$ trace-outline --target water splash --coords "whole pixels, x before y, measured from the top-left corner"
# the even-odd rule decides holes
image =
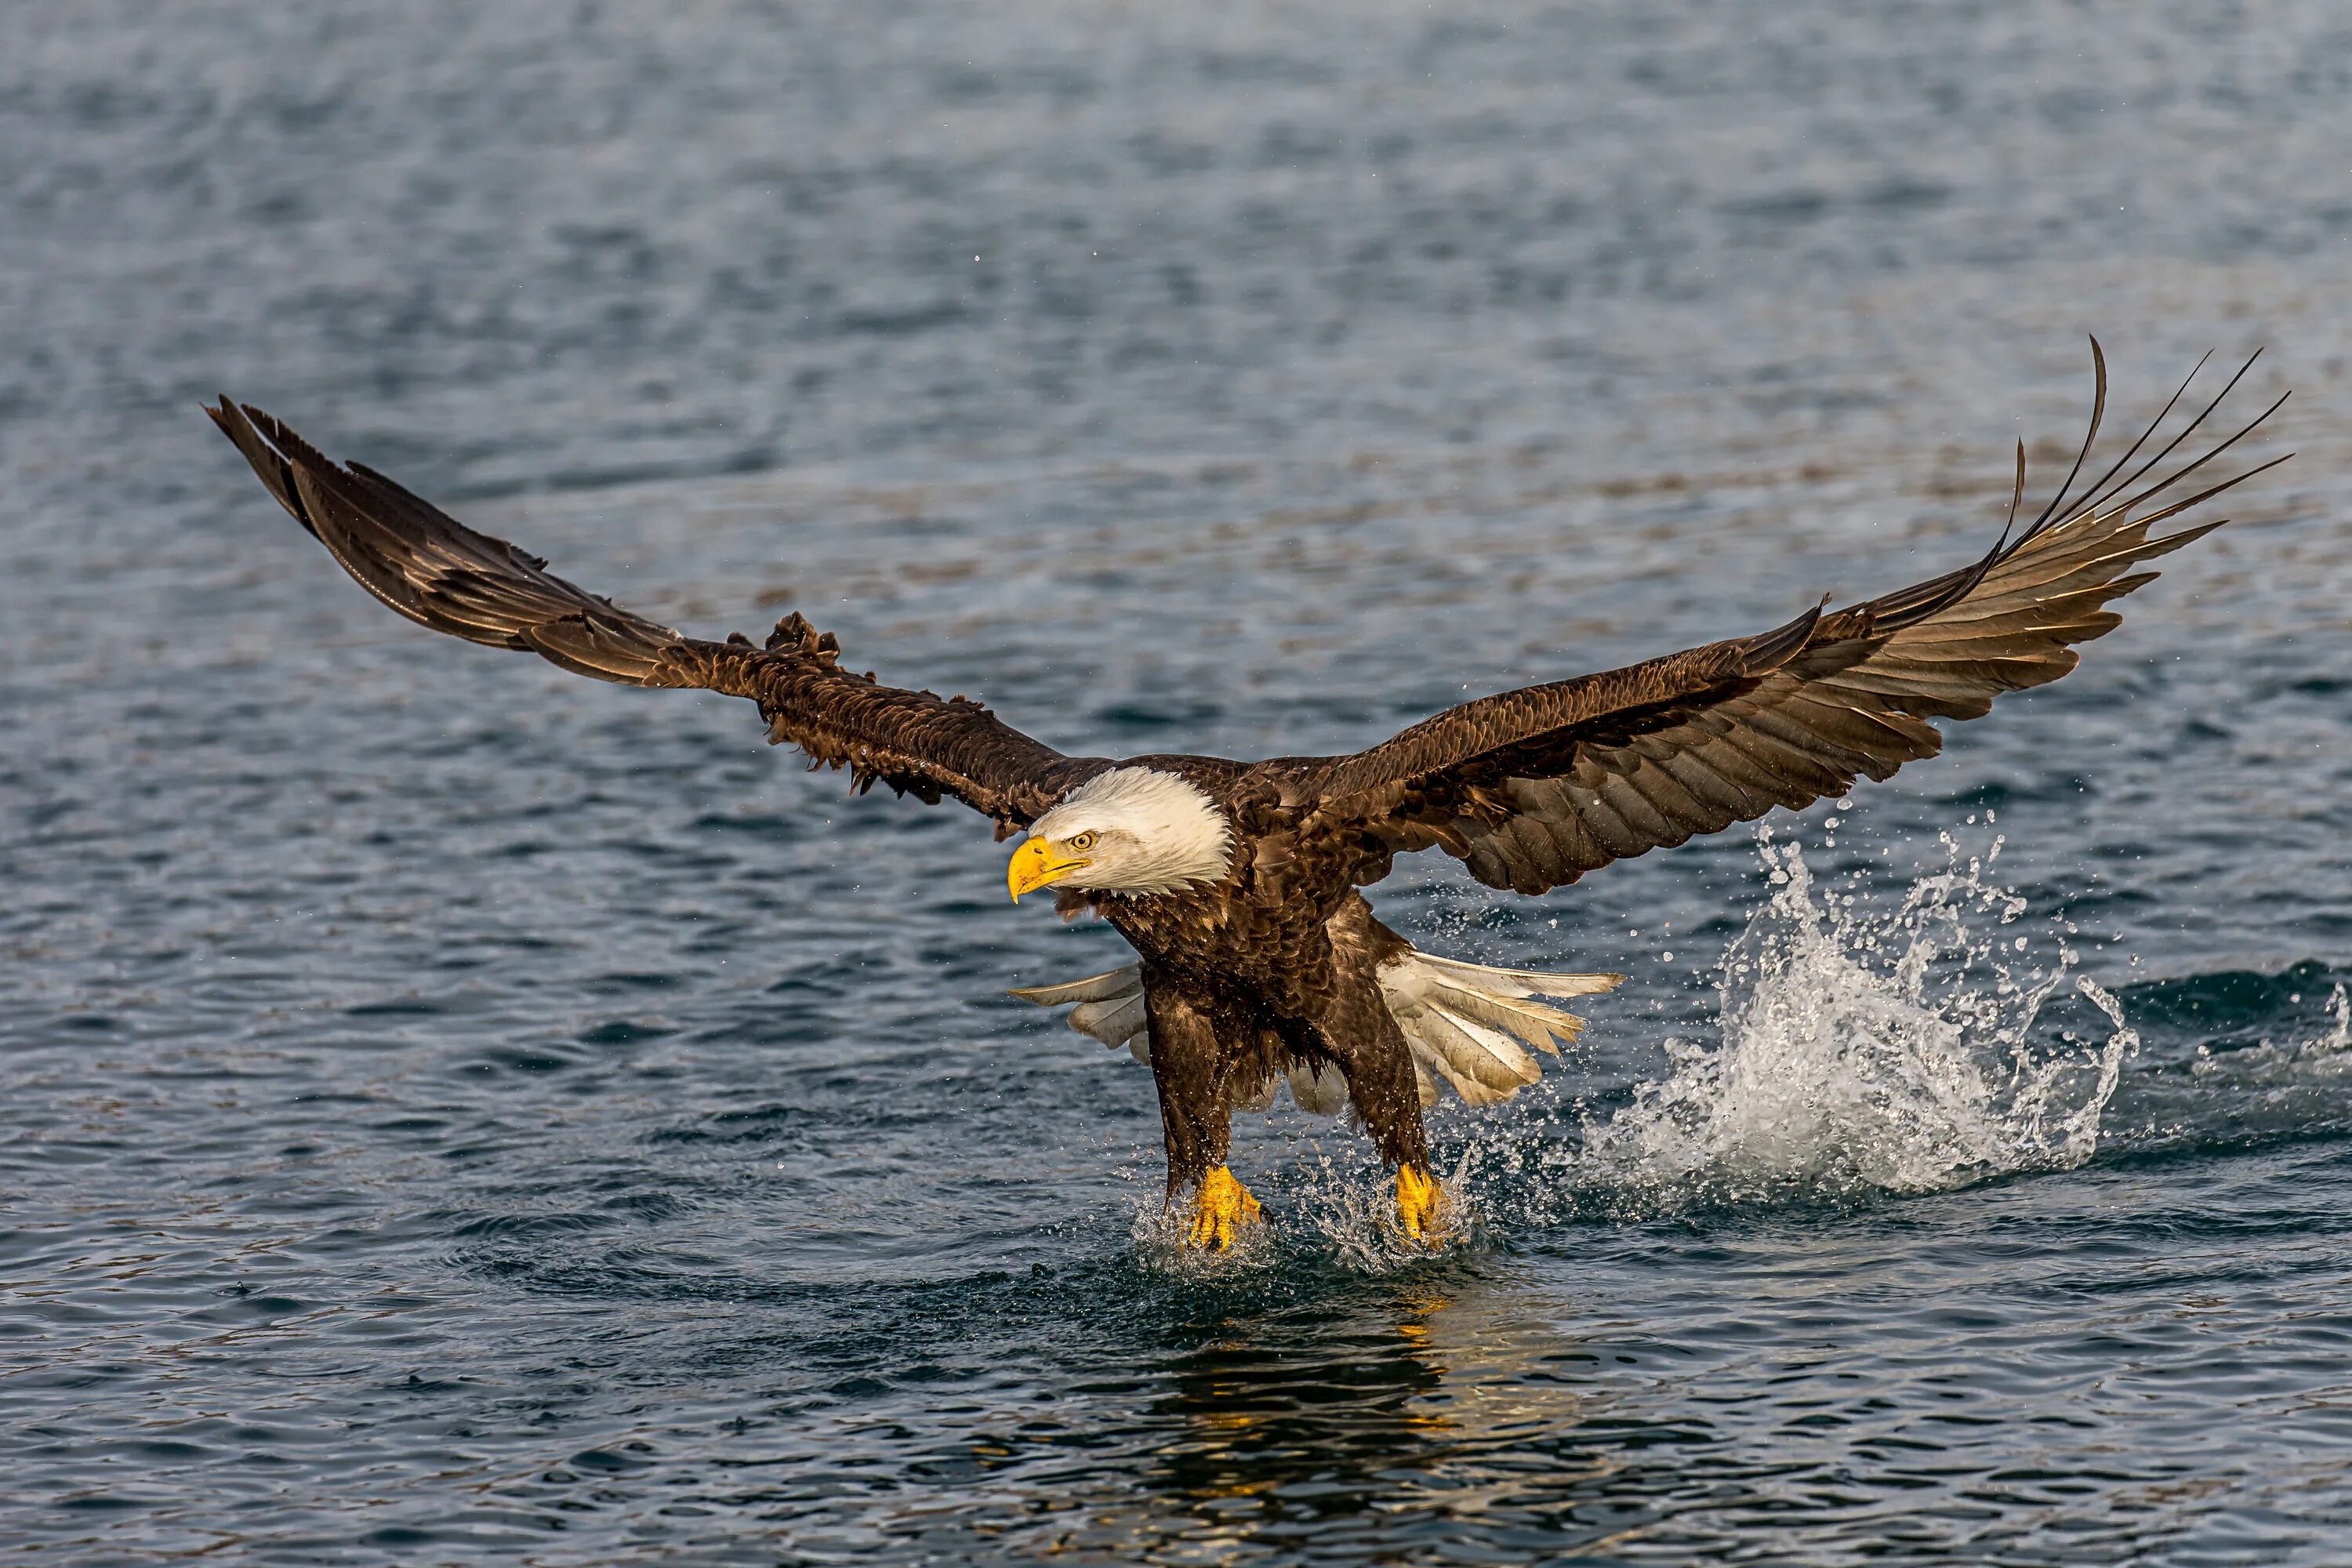
[[[1882,916],[1817,883],[1796,843],[1779,844],[1764,830],[1758,842],[1775,892],[1725,957],[1720,975],[1721,1039],[1714,1047],[1670,1038],[1671,1074],[1636,1088],[1632,1103],[1602,1121],[1584,1119],[1582,1149],[1571,1158],[1573,1184],[1648,1205],[1865,1193],[1938,1192],[2011,1172],[2080,1166],[2097,1147],[2101,1115],[2137,1041],[2114,997],[2084,977],[2074,985],[2113,1026],[2103,1044],[2067,1041],[2038,1049],[2027,1040],[2039,1012],[2072,973],[2076,958],[2054,931],[2056,951],[2044,958],[2016,927],[2026,902],[1984,879],[1999,851],[1965,860],[1948,833],[1949,867],[1912,885],[1897,909]]]
[[[1353,1132],[1333,1143],[1310,1131],[1330,1126],[1326,1119],[1299,1117],[1288,1168],[1255,1183],[1268,1205],[1264,1223],[1238,1229],[1230,1252],[1210,1254],[1189,1245],[1190,1215],[1182,1204],[1171,1207],[1154,1199],[1137,1201],[1129,1235],[1138,1260],[1151,1273],[1174,1279],[1234,1281],[1311,1258],[1350,1274],[1381,1277],[1426,1265],[1476,1245],[1484,1231],[1485,1212],[1469,1177],[1475,1156],[1465,1152],[1451,1168],[1441,1163],[1437,1173],[1447,1193],[1446,1226],[1442,1234],[1428,1243],[1403,1236],[1393,1218],[1393,1179]]]
[[[1435,1160],[1435,1173],[1445,1193],[1446,1210],[1444,1229],[1428,1241],[1408,1238],[1395,1224],[1393,1177],[1353,1146],[1336,1155],[1325,1142],[1315,1139],[1295,1194],[1295,1206],[1304,1231],[1337,1267],[1375,1277],[1420,1267],[1451,1254],[1478,1246],[1487,1220],[1480,1192],[1471,1178],[1479,1153],[1475,1146],[1461,1153],[1450,1166],[1442,1157]]]
[[[1438,1124],[1441,1173],[1455,1205],[1450,1246],[1432,1251],[1395,1235],[1387,1175],[1358,1139],[1320,1137],[1328,1122],[1302,1118],[1270,1187],[1272,1226],[1221,1266],[1265,1267],[1273,1258],[1308,1253],[1349,1270],[1378,1275],[1415,1267],[1494,1233],[1597,1214],[1621,1217],[1710,1205],[1947,1191],[2005,1174],[2078,1168],[2098,1151],[2109,1112],[2153,1116],[2146,1084],[2124,1083],[2124,1065],[2143,1048],[2117,998],[2080,973],[2063,919],[2032,920],[2027,900],[1992,879],[2002,841],[1973,854],[1946,832],[1947,865],[1909,883],[1891,904],[1873,901],[1865,887],[1822,884],[1796,844],[1762,829],[1757,845],[1772,893],[1726,953],[1717,974],[1718,1031],[1714,1040],[1666,1039],[1667,1072],[1619,1091],[1626,1101],[1606,1114],[1539,1102]],[[2183,1087],[2264,1088],[2299,1126],[2328,1109],[2341,1121],[2342,1089],[2352,1078],[2352,999],[2337,987],[2323,1037],[2197,1058]],[[1204,1268],[1178,1243],[1177,1226],[1156,1207],[1138,1210],[1133,1239],[1171,1273]],[[2085,1003],[2073,1021],[2044,1016],[2058,1000]],[[2122,1135],[2132,1148],[2149,1146],[2142,1131]]]
[[[1229,1251],[1209,1252],[1191,1245],[1192,1217],[1186,1205],[1168,1205],[1156,1198],[1138,1203],[1130,1224],[1129,1240],[1138,1261],[1151,1274],[1181,1280],[1223,1279],[1262,1273],[1280,1266],[1290,1250],[1275,1221],[1237,1226]]]

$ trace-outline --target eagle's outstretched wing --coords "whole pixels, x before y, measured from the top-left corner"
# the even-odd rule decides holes
[[[2104,635],[2121,619],[2105,605],[2157,575],[2133,569],[2220,526],[2218,521],[2153,538],[2151,526],[2272,466],[2272,462],[2186,495],[2183,482],[2265,420],[2279,404],[2165,479],[2139,483],[2211,415],[2245,371],[2153,457],[2132,466],[2189,387],[2187,381],[2133,447],[2080,496],[2068,499],[2096,437],[2106,390],[2104,356],[2092,342],[2097,389],[2089,434],[2066,483],[2035,522],[1969,566],[1843,611],[1812,610],[1772,632],[1711,644],[1624,668],[1483,698],[1439,714],[1365,752],[1328,761],[1303,787],[1318,799],[1307,830],[1360,845],[1360,883],[1385,875],[1394,853],[1437,846],[1463,860],[1482,883],[1531,894],[1574,881],[1590,869],[1846,790],[1860,774],[1880,780],[1941,746],[1930,720],[1979,717],[1998,694],[2056,680],[2078,662],[2070,646]],[[2016,497],[2024,483],[2020,444]]]
[[[608,681],[656,688],[701,688],[753,700],[771,724],[770,741],[796,744],[816,763],[850,768],[859,790],[878,780],[931,803],[950,795],[995,819],[1002,838],[1043,813],[1069,784],[1103,764],[1092,759],[1072,759],[1004,724],[976,702],[885,686],[838,668],[838,646],[795,614],[780,623],[762,648],[739,637],[719,643],[687,637],[546,572],[546,562],[463,525],[390,479],[360,465],[338,466],[267,413],[224,400],[206,412],[251,464],[268,491],[368,591],[401,615],[427,627],[490,646],[533,651],[566,669]]]

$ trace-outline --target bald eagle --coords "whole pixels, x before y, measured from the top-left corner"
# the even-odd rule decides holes
[[[978,702],[893,687],[841,667],[836,639],[792,613],[761,643],[688,637],[551,574],[541,558],[467,528],[374,469],[331,462],[279,420],[226,398],[206,411],[281,505],[362,587],[411,621],[481,644],[530,651],[578,674],[636,687],[700,689],[751,700],[778,743],[930,804],[952,795],[1019,840],[1007,869],[1011,895],[1052,889],[1064,912],[1095,911],[1131,943],[1139,962],[1112,973],[1013,994],[1045,1005],[1073,1005],[1072,1025],[1148,1062],[1157,1084],[1168,1164],[1168,1200],[1192,1245],[1223,1250],[1261,1211],[1226,1165],[1232,1112],[1266,1105],[1284,1084],[1306,1110],[1351,1110],[1393,1174],[1396,1227],[1416,1240],[1443,1235],[1447,1200],[1433,1173],[1423,1115],[1445,1084],[1474,1107],[1499,1102],[1540,1077],[1536,1056],[1576,1037],[1583,1020],[1544,1001],[1607,991],[1622,977],[1496,969],[1423,953],[1376,918],[1360,889],[1385,878],[1398,854],[1441,848],[1487,887],[1537,895],[1612,862],[1832,795],[1939,751],[1936,720],[1982,716],[1997,694],[2053,681],[2120,618],[2105,605],[2155,576],[2135,569],[2221,524],[2154,536],[2152,527],[2273,465],[2215,482],[2203,469],[2279,406],[2154,482],[2147,477],[2209,419],[2252,360],[2172,439],[2145,455],[2197,371],[2115,465],[2077,492],[2106,401],[2105,365],[2095,340],[2091,432],[2058,494],[2020,531],[2026,455],[2019,443],[2008,528],[1982,557],[1912,586],[1831,613],[1824,600],[1774,629],[1462,703],[1355,754],[1243,761],[1200,755],[1069,757],[1009,726]]]

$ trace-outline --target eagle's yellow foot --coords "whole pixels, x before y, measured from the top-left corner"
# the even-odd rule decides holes
[[[1261,1205],[1223,1164],[1211,1169],[1198,1188],[1188,1241],[1193,1247],[1222,1252],[1232,1248],[1235,1229],[1260,1222]]]
[[[1445,1199],[1442,1189],[1433,1176],[1410,1165],[1400,1165],[1396,1174],[1396,1203],[1398,1222],[1406,1237],[1432,1245],[1442,1239],[1446,1231]]]

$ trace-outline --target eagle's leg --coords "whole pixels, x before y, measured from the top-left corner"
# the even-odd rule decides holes
[[[1194,1194],[1187,1243],[1204,1249],[1222,1251],[1231,1248],[1237,1230],[1261,1219],[1261,1206],[1227,1168],[1231,1114],[1215,1016],[1211,1009],[1146,971],[1146,1002],[1151,1034],[1151,1065],[1159,1093],[1168,1161],[1168,1201],[1171,1208],[1185,1191]]]
[[[1204,1250],[1225,1251],[1233,1246],[1236,1228],[1257,1223],[1261,1217],[1261,1205],[1224,1164],[1218,1164],[1206,1173],[1196,1194],[1193,1215],[1186,1238],[1189,1245]]]
[[[1318,1025],[1318,1032],[1345,1067],[1353,1110],[1387,1163],[1396,1171],[1396,1220],[1401,1230],[1412,1240],[1435,1242],[1445,1230],[1445,1197],[1433,1173],[1417,1079],[1408,1043],[1375,984],[1349,992]]]
[[[1399,1166],[1396,1173],[1396,1205],[1399,1226],[1405,1235],[1414,1241],[1434,1242],[1442,1238],[1445,1230],[1445,1196],[1440,1185],[1425,1170],[1408,1164]]]
[[[1399,1231],[1416,1242],[1435,1242],[1445,1231],[1445,1197],[1432,1171],[1421,1093],[1422,1078],[1382,980],[1383,967],[1412,953],[1411,943],[1378,921],[1361,894],[1351,894],[1339,905],[1326,925],[1334,961],[1334,984],[1312,1024],[1324,1047],[1342,1063],[1355,1115],[1395,1173],[1395,1215]]]

